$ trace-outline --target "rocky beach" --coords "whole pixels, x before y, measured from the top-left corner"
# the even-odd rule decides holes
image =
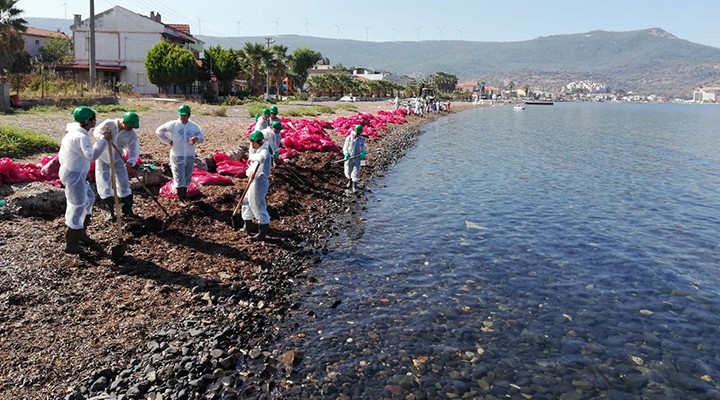
[[[411,147],[425,123],[443,117],[445,113],[407,117],[407,124],[391,125],[377,138],[368,138],[368,164],[363,170],[363,190],[355,193],[346,190],[340,154],[307,152],[278,165],[272,172],[267,206],[272,219],[269,239],[252,243],[244,233],[232,230],[230,215],[247,180],[234,178],[234,186],[201,186],[202,197],[183,209],[174,199],[158,198],[171,216],[167,217],[134,179],[136,221],[126,221],[123,238],[129,247],[122,261],[112,264],[108,249],[118,242],[112,225],[104,221],[104,210],[97,204],[88,234],[99,242],[84,258],[63,253],[65,227],[62,207],[54,207],[57,213],[12,209],[11,201],[0,217],[0,360],[0,398],[44,399],[49,398],[85,399],[124,398],[130,399],[267,398],[278,392],[282,381],[292,379],[293,367],[302,356],[300,347],[282,353],[269,351],[270,343],[289,332],[280,332],[280,323],[290,310],[299,310],[297,295],[313,284],[313,268],[323,257],[327,240],[358,221],[352,216],[364,209],[364,191],[372,190],[372,182]],[[243,106],[230,107],[224,116],[213,116],[213,106],[195,105],[192,119],[202,127],[208,140],[197,149],[200,157],[248,145],[246,128],[252,120]],[[154,135],[155,127],[176,117],[177,104],[151,102],[142,113],[139,134],[143,162],[157,164],[165,179],[170,178],[167,149]],[[69,113],[0,115],[0,123],[35,129],[59,140],[70,117]],[[322,119],[392,108],[388,102],[353,102],[354,110],[341,110],[316,117]],[[28,187],[0,186],[0,198],[8,198]],[[452,112],[459,112],[471,104],[453,104]],[[304,105],[280,105],[280,113]],[[344,136],[328,131],[341,147]],[[43,155],[36,155],[20,161],[37,163]],[[33,190],[49,190],[40,183],[32,183]],[[120,114],[101,114],[99,119],[116,117]],[[156,195],[160,185],[149,186]]]

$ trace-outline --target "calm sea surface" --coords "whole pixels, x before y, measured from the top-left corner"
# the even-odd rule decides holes
[[[562,104],[529,107],[519,112],[509,106],[475,109],[428,124],[415,147],[367,192],[368,206],[357,219],[364,234],[340,237],[313,273],[318,280],[303,299],[303,307],[313,313],[299,313],[288,322],[285,341],[275,350],[296,349],[303,353],[284,395],[299,398],[478,398],[556,399],[623,398],[720,399],[720,108],[715,106],[646,104]]]

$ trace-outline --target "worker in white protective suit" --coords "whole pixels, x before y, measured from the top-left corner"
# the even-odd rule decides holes
[[[271,112],[269,108],[264,108],[258,118],[255,125],[254,130],[255,131],[261,131],[269,127],[270,125],[270,120]]]
[[[281,143],[282,137],[280,132],[283,130],[282,123],[279,121],[275,121],[267,128],[262,131],[264,139],[264,143],[266,143],[269,151],[272,156],[273,161],[277,161],[280,155],[279,150]]]
[[[268,122],[271,127],[274,122],[281,122],[278,116],[279,112],[279,110],[277,106],[274,105],[269,108],[270,114],[270,116]]]
[[[117,192],[122,208],[123,216],[133,218],[133,196],[130,185],[127,167],[134,167],[139,157],[139,142],[137,134],[134,129],[139,129],[139,116],[134,112],[128,112],[123,115],[122,119],[109,119],[102,122],[95,127],[94,132],[95,137],[98,141],[107,130],[111,132],[115,146],[113,153],[116,178]],[[112,187],[111,170],[108,151],[105,151],[98,159],[95,166],[95,172],[96,184],[99,197],[104,201],[109,210],[108,221],[115,221],[114,196],[115,188]],[[115,150],[128,150],[128,160],[124,162],[122,155]]]
[[[250,136],[251,144],[248,157],[249,163],[247,171],[248,178],[252,180],[242,204],[241,213],[245,225],[240,229],[251,236],[251,240],[263,240],[266,236],[269,230],[270,217],[267,211],[266,198],[269,187],[269,180],[272,158],[267,143],[264,143],[264,138],[262,132],[258,131],[254,131]],[[255,218],[258,222],[257,227],[253,220]]]
[[[366,150],[364,138],[362,135],[363,126],[358,123],[346,139],[343,146],[343,151],[345,160],[344,167],[344,174],[349,181],[347,185],[353,192],[356,191],[360,175],[361,161],[365,159],[366,155]]]
[[[112,138],[112,134],[108,132],[103,134],[102,138],[91,145],[89,131],[96,125],[96,111],[86,106],[80,106],[73,111],[73,118],[75,122],[67,124],[66,133],[62,140],[59,155],[59,177],[65,188],[66,205],[65,218],[65,223],[67,227],[65,252],[72,254],[83,254],[84,252],[80,244],[94,244],[93,240],[87,236],[86,228],[89,224],[95,197],[93,190],[87,180],[87,176],[90,169],[90,163],[95,160],[106,150],[107,144]]]
[[[156,129],[156,134],[162,142],[171,146],[170,157],[171,168],[175,185],[180,203],[183,207],[187,205],[186,200],[187,189],[191,181],[196,152],[195,145],[205,141],[205,136],[201,128],[189,119],[192,111],[188,105],[183,105],[178,109],[179,119],[167,122]]]

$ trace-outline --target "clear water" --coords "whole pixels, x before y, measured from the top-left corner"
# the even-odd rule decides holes
[[[297,314],[288,324],[287,340],[277,348],[302,350],[303,359],[295,369],[295,396],[333,398],[339,393],[358,398],[575,398],[720,398],[720,130],[720,109],[714,106],[623,104],[558,104],[554,106],[528,106],[524,112],[505,106],[470,110],[428,125],[417,144],[368,194],[368,208],[359,220],[365,233],[358,238],[341,238],[313,273],[318,280],[302,302],[314,315]]]

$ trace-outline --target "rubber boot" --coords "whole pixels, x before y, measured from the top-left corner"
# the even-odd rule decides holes
[[[177,190],[178,198],[181,204],[181,206],[185,206],[186,204],[186,198],[187,188],[178,187]]]
[[[356,192],[357,190],[357,182],[353,181],[351,181],[351,185],[350,187],[352,192]]]
[[[115,222],[115,208],[114,197],[108,197],[110,198],[103,199],[108,209],[109,214],[108,215],[106,219],[106,222]]]
[[[131,194],[121,199],[120,199],[122,206],[122,210],[123,216],[130,218],[135,218],[135,215],[132,209],[133,207],[133,195]]]
[[[91,215],[86,215],[84,221],[83,227],[80,231],[78,238],[78,241],[82,244],[89,245],[93,245],[97,243],[91,238],[87,235],[86,231],[91,219]]]
[[[65,253],[72,254],[84,254],[84,251],[80,245],[79,240],[82,229],[74,229],[68,228],[66,232],[66,242]]]
[[[251,236],[257,232],[258,232],[258,228],[257,224],[254,223],[253,220],[244,220],[244,226],[239,230],[246,233]]]
[[[352,180],[349,180],[346,186],[346,188],[351,188],[352,186]]]
[[[255,241],[259,241],[264,240],[269,230],[269,224],[259,224],[258,227],[258,233],[255,235],[251,236],[251,240]]]

